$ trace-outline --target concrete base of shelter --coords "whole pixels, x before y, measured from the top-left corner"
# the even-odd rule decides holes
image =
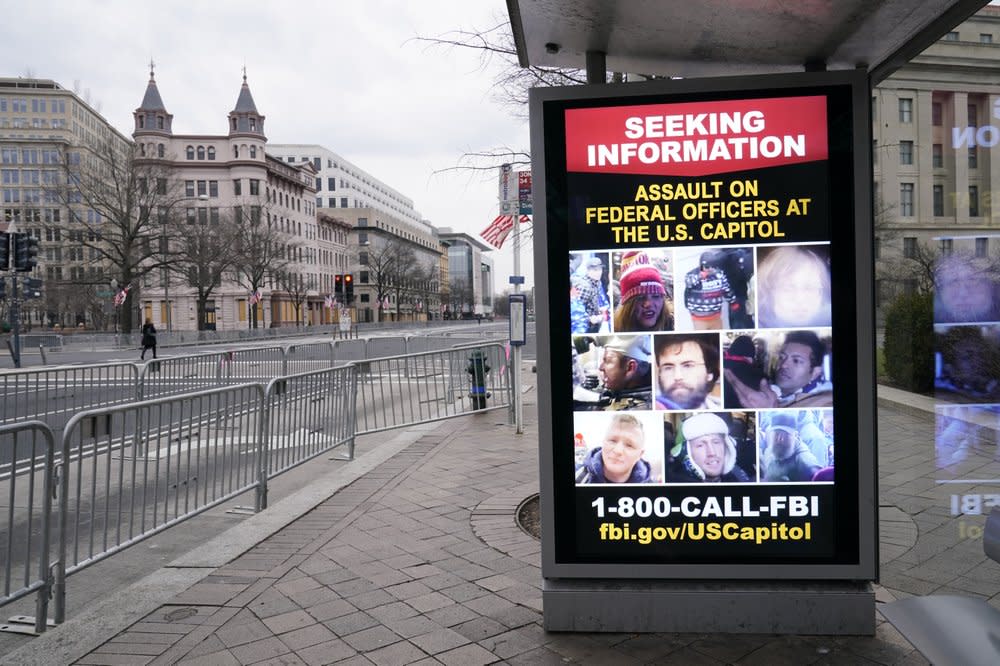
[[[702,632],[837,635],[874,635],[876,627],[875,591],[868,582],[788,582],[728,583],[688,581],[626,581],[545,579],[543,587],[544,628],[548,631],[586,632]]]

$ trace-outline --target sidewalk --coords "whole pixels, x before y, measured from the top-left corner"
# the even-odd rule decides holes
[[[916,664],[927,663],[881,617],[875,638],[691,634],[557,634],[542,631],[539,543],[520,530],[513,519],[519,503],[537,490],[537,424],[533,387],[525,395],[526,432],[518,437],[500,410],[409,429],[345,466],[344,477],[324,487],[313,484],[100,605],[0,659],[5,664],[409,664],[675,663],[680,664]],[[917,535],[907,514],[882,511],[889,542],[883,546],[883,559],[905,559]],[[881,453],[899,457],[898,447],[913,445],[902,426],[891,425]],[[883,564],[883,577],[905,575]],[[892,599],[890,591],[880,587],[879,600]]]

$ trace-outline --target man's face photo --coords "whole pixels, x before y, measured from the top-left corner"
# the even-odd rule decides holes
[[[628,476],[636,463],[641,458],[644,451],[644,437],[642,431],[637,427],[626,424],[613,424],[606,433],[602,445],[602,454],[605,470],[605,474],[609,479],[616,476]]]
[[[809,346],[801,343],[787,343],[782,346],[779,356],[779,361],[776,371],[775,382],[786,396],[804,387],[810,382],[818,378],[822,371],[820,367],[814,367],[811,360],[811,350]]]
[[[774,457],[780,460],[787,458],[794,452],[797,435],[794,434],[783,428],[772,428],[768,434],[768,445],[771,450]]]
[[[612,391],[621,390],[626,387],[628,359],[625,355],[618,351],[610,349],[605,349],[599,366],[599,370],[603,376],[605,388]]]
[[[657,368],[659,387],[662,396],[681,408],[690,409],[701,405],[709,392],[709,384],[715,379],[706,365],[700,344],[693,341],[685,341],[677,344],[667,346],[657,358]]]
[[[721,476],[724,467],[726,450],[724,435],[713,433],[694,438],[688,442],[689,452],[694,463],[703,470],[707,478],[711,479]]]

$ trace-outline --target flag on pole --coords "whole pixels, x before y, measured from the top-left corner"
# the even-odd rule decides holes
[[[125,302],[131,285],[127,285],[115,295],[113,302],[115,307],[122,306]]]
[[[332,310],[338,304],[333,296],[329,294],[325,296],[325,307]]]
[[[488,227],[481,232],[481,237],[488,243],[499,249],[500,249],[514,227],[514,215],[498,215]],[[531,219],[526,215],[520,215],[519,218],[520,223],[527,223]]]
[[[254,292],[250,294],[249,299],[249,304],[252,305],[259,303],[262,299],[262,296],[259,290],[255,290]]]

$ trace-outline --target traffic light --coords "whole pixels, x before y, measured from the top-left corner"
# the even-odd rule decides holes
[[[15,270],[19,272],[29,272],[37,265],[38,245],[38,239],[24,233],[16,233],[14,236],[14,260]]]
[[[22,282],[23,288],[23,298],[26,300],[36,298],[41,298],[42,279],[38,278],[25,277]]]
[[[9,267],[10,249],[10,234],[6,232],[0,232],[0,270],[6,271]]]
[[[6,298],[6,279],[0,275],[0,301],[5,300]]]
[[[343,275],[339,274],[335,274],[335,294],[339,296],[343,294]]]
[[[346,303],[351,304],[353,300],[354,294],[353,274],[344,274],[344,287]]]

